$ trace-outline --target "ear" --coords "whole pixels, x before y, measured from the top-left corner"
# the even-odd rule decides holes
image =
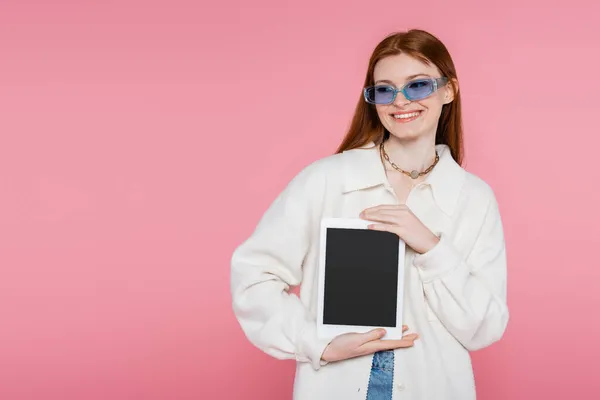
[[[444,104],[448,104],[452,102],[454,99],[459,90],[458,81],[455,79],[451,79],[445,87]]]

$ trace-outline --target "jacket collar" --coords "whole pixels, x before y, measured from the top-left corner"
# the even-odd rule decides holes
[[[344,151],[344,176],[343,193],[366,189],[381,185],[388,186],[389,184],[379,153],[379,148],[375,143],[371,142],[360,148]],[[440,157],[438,164],[425,179],[424,183],[431,187],[436,204],[446,215],[452,215],[456,206],[462,186],[466,178],[466,171],[453,160],[449,147],[445,145],[436,145],[436,149]]]

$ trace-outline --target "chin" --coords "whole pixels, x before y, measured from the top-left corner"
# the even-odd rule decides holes
[[[412,131],[406,131],[390,130],[388,127],[388,132],[390,132],[390,135],[395,138],[399,140],[405,141],[409,141],[416,140],[424,136],[424,132]]]

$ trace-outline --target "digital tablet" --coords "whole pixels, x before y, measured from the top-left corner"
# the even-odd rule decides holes
[[[321,220],[319,273],[318,280],[318,305],[317,330],[320,338],[329,339],[341,334],[349,332],[363,333],[376,328],[384,328],[387,332],[383,339],[401,339],[404,281],[404,266],[405,244],[396,234],[367,229],[372,222],[360,219],[328,218]]]

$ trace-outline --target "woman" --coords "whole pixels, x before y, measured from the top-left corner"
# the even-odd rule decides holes
[[[294,399],[352,399],[475,400],[475,387],[469,352],[488,346],[501,338],[508,322],[506,299],[506,258],[502,224],[494,192],[485,182],[461,168],[462,152],[461,104],[456,70],[446,47],[435,37],[425,31],[412,30],[387,36],[375,49],[370,60],[364,86],[350,129],[336,153],[315,162],[303,169],[288,185],[268,209],[250,238],[237,248],[232,258],[231,280],[234,311],[246,335],[253,344],[276,358],[297,360]],[[319,340],[316,334],[316,318],[319,223],[325,217],[358,217],[371,221],[370,229],[391,231],[406,242],[404,320],[414,332],[407,332],[402,340],[381,340],[385,332],[378,329],[365,333],[351,333],[338,336],[330,342]],[[301,285],[299,297],[288,293],[289,287]]]

